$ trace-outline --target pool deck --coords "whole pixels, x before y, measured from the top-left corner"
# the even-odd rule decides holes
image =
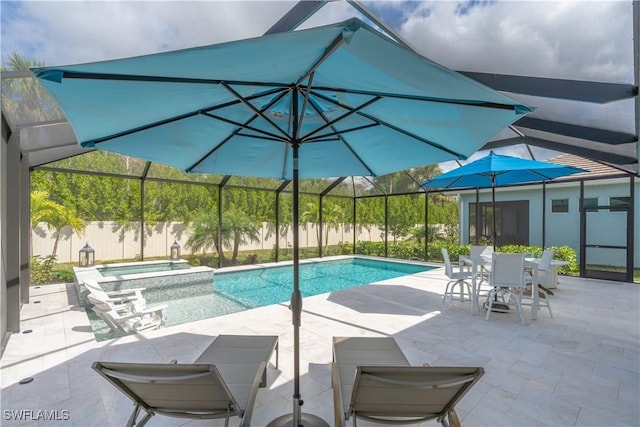
[[[561,276],[551,300],[555,318],[551,319],[544,308],[536,320],[523,327],[515,314],[493,314],[490,320],[471,315],[469,303],[455,302],[452,307],[443,307],[441,296],[447,282],[442,268],[369,285],[304,299],[301,333],[301,390],[304,401],[303,411],[323,417],[331,426],[333,418],[330,372],[332,336],[394,336],[412,364],[483,366],[487,372],[457,407],[463,426],[640,426],[640,285]],[[280,338],[280,365],[268,367],[268,388],[259,390],[252,425],[263,426],[281,414],[290,413],[293,388],[293,334],[290,311],[285,303],[96,343],[84,310],[79,306],[72,284],[34,287],[29,304],[23,305],[21,331],[33,331],[11,335],[1,360],[2,426],[124,426],[132,408],[131,402],[90,368],[93,361],[193,362],[218,334],[277,334]],[[195,421],[154,416],[148,426],[223,426],[223,421]],[[58,421],[35,420],[38,410],[57,411]],[[27,410],[25,421],[10,420],[12,411]],[[31,376],[33,381],[22,386],[17,382]],[[359,421],[361,427],[382,425]],[[419,426],[440,425],[433,420]]]

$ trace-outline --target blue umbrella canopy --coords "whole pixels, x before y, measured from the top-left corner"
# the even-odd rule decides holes
[[[489,155],[440,175],[426,181],[420,186],[435,188],[464,188],[469,187],[484,188],[529,182],[548,181],[560,177],[589,171],[572,166],[520,158],[497,154],[492,151]]]
[[[300,146],[299,177],[375,176],[426,164],[468,157],[499,131],[533,109],[429,60],[391,40],[356,18],[334,25],[152,55],[85,64],[33,69],[34,74],[59,104],[82,145],[120,153],[170,165],[185,171],[292,179],[292,146],[295,141]]]
[[[354,18],[334,25],[152,55],[69,66],[34,68],[32,72],[57,102],[83,145],[165,164],[190,172],[278,178],[293,181],[293,290],[291,301],[294,330],[294,370],[293,425],[300,425],[302,401],[299,390],[299,331],[302,299],[299,291],[298,210],[298,179],[312,177],[374,176],[452,159],[466,159],[494,135],[533,109],[429,60]]]
[[[420,186],[427,188],[492,188],[492,217],[493,223],[492,228],[493,244],[495,248],[497,237],[495,207],[495,187],[521,183],[547,181],[560,177],[589,171],[572,166],[526,159],[496,154],[492,150],[489,155],[442,174],[426,181]]]

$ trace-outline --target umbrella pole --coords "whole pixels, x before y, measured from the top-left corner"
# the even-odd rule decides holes
[[[293,288],[291,296],[290,307],[292,311],[293,334],[294,344],[294,383],[293,406],[292,414],[286,414],[277,418],[269,423],[267,427],[309,427],[313,426],[324,427],[330,427],[325,421],[315,415],[303,414],[301,409],[303,402],[300,392],[300,358],[299,331],[301,323],[302,299],[299,287],[299,235],[298,231],[299,219],[299,189],[298,156],[299,143],[294,140],[292,153],[293,161],[292,175],[293,187]]]
[[[494,252],[496,249],[497,232],[496,227],[496,212],[495,191],[496,183],[495,178],[495,174],[492,174],[492,232],[493,244]],[[504,312],[509,310],[509,305],[498,302],[497,292],[494,296],[494,302],[492,307],[492,311]]]
[[[497,237],[496,222],[496,213],[495,190],[495,177],[496,176],[492,175],[492,234],[493,246],[494,252],[496,249],[496,241]]]
[[[301,323],[302,299],[299,288],[299,176],[298,159],[299,143],[293,143],[293,222],[294,226],[293,233],[293,290],[291,298],[292,321],[294,329],[294,383],[293,406],[293,425],[297,426],[300,425],[301,415],[301,406],[303,403],[301,399],[300,388],[300,371],[299,366],[300,362],[299,335],[299,330]]]

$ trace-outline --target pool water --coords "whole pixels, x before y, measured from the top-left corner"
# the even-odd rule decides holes
[[[367,284],[404,275],[420,272],[430,269],[425,266],[384,261],[354,258],[345,260],[307,263],[300,264],[300,279],[299,283],[302,296],[306,297]],[[264,268],[242,272],[214,273],[214,286],[215,292],[225,295],[232,295],[235,300],[252,307],[269,305],[289,301],[292,290],[293,272],[291,266]]]
[[[268,305],[281,303],[289,301],[292,290],[293,274],[292,265],[275,267],[261,268],[230,272],[215,273],[213,284],[196,284],[178,289],[159,289],[155,292],[151,283],[143,293],[148,305],[166,304],[165,314],[165,325],[170,326],[223,315]],[[303,298],[358,286],[425,271],[435,268],[424,265],[356,258],[305,263],[300,263],[300,290]],[[114,337],[112,332],[101,322],[94,323],[95,317],[91,322],[98,340]]]

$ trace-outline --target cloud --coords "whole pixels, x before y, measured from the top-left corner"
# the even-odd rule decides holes
[[[504,74],[624,83],[633,83],[632,2],[627,0],[601,1],[392,1],[365,1],[365,6],[395,29],[421,54],[450,68]],[[218,43],[261,35],[295,5],[296,1],[0,1],[2,21],[0,49],[3,61],[15,51],[30,59],[44,62],[48,66],[103,60]],[[536,117],[633,133],[635,126],[633,100],[602,105],[522,97],[524,101],[540,108],[534,113]],[[327,4],[300,27],[305,28],[341,21],[360,14],[345,1],[335,1]]]
[[[13,52],[53,65],[103,60],[211,44],[232,40],[260,36],[288,10],[293,6],[296,2],[232,1],[94,1],[6,2],[2,1],[2,46],[3,58]]]
[[[465,2],[445,1],[381,1],[365,2],[366,6],[392,26],[420,52],[435,61],[454,69],[615,82],[633,82],[631,1],[596,1],[534,2],[473,0]],[[262,35],[266,30],[295,5],[295,1],[27,1],[20,2],[2,1],[2,45],[3,59],[13,52],[53,65],[109,59],[210,44]],[[359,14],[345,2],[329,2],[300,28],[337,22]]]
[[[496,73],[558,78],[633,83],[632,12],[632,3],[624,1],[555,1],[522,2],[518,1],[467,2],[468,7],[461,9],[459,2],[436,1],[432,2],[419,2],[421,10],[414,10],[408,15],[400,30],[416,49],[431,59],[451,68]]]

